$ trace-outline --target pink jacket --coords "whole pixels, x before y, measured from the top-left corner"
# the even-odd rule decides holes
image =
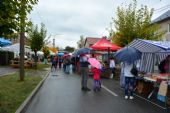
[[[92,68],[93,76],[94,81],[95,80],[99,80],[100,79],[100,75],[101,73],[100,69],[94,68]]]

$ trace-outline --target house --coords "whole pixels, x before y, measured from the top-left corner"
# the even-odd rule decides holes
[[[84,47],[89,47],[96,43],[97,41],[101,39],[101,38],[88,37],[87,36],[84,43]]]
[[[163,37],[161,38],[165,41],[170,41],[170,10],[169,10],[163,14],[151,22],[154,24],[155,23],[160,24],[160,30],[159,28],[158,32],[161,31],[165,31],[165,33]]]

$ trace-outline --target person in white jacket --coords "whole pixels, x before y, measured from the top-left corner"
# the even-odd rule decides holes
[[[134,85],[135,81],[134,83],[135,78],[133,74],[130,72],[133,66],[133,63],[130,63],[124,62],[123,68],[125,79],[125,99],[129,99],[127,98],[131,99],[135,98],[133,97],[134,89]]]
[[[113,78],[115,69],[115,63],[114,58],[110,58],[110,65],[109,66],[111,71],[111,75],[110,78]]]

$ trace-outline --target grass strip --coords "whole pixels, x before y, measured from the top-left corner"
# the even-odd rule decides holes
[[[2,77],[0,77],[0,113],[15,113],[16,110],[29,95],[32,91],[38,84],[42,79],[42,75],[38,76],[39,75],[33,76],[32,74],[34,73],[35,75],[34,71],[38,74],[41,74],[36,72],[38,71],[42,73],[42,69],[47,66],[45,66],[41,65],[40,68],[37,69],[39,70],[26,70],[25,76],[25,80],[21,82],[22,81],[18,81],[19,79],[19,74],[17,73],[9,75]],[[29,72],[31,71],[31,73]]]

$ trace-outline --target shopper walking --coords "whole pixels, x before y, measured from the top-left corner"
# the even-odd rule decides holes
[[[133,67],[133,63],[130,63],[124,62],[124,64],[122,68],[124,68],[123,71],[124,71],[125,81],[125,99],[129,99],[127,98],[131,99],[135,98],[133,97],[134,93],[134,86],[135,80],[134,76],[131,72],[131,70]]]
[[[110,58],[110,65],[109,65],[111,72],[110,78],[113,78],[115,69],[115,63],[114,58]]]
[[[87,87],[88,75],[88,65],[89,65],[88,61],[88,57],[84,54],[83,54],[81,55],[80,56],[80,64],[81,78],[82,76],[81,83],[81,89],[84,91],[89,91],[91,90]]]

